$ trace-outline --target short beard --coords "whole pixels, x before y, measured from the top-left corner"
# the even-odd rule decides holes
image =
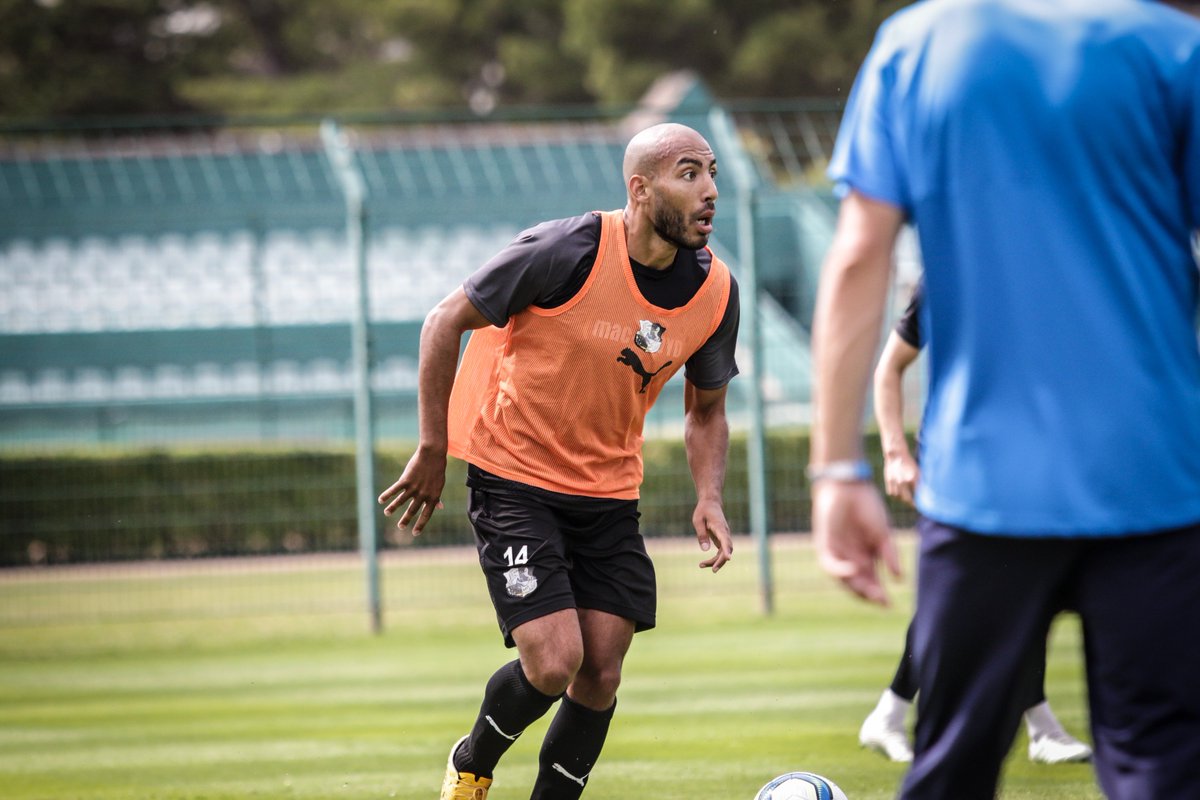
[[[704,234],[689,235],[682,213],[677,210],[663,207],[658,207],[652,217],[652,222],[655,232],[663,239],[682,249],[697,250],[705,246],[708,241],[708,236]]]

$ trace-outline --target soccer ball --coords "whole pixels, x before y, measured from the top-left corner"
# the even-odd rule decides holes
[[[847,800],[846,796],[838,786],[824,777],[808,772],[789,772],[775,778],[762,787],[756,795],[754,800]]]

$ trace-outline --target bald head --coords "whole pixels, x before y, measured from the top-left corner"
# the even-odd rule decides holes
[[[717,168],[715,154],[707,141],[696,131],[684,125],[665,122],[642,130],[631,139],[625,151],[623,170],[627,191],[627,203],[624,213],[628,252],[638,263],[656,268],[670,266],[679,248],[695,250],[705,246],[713,229],[712,223],[718,191],[716,183]]]
[[[681,151],[685,149],[700,149],[712,152],[705,139],[694,129],[678,123],[661,123],[645,129],[636,134],[627,145],[623,162],[623,176],[627,185],[632,175],[656,176],[664,166],[672,166]]]

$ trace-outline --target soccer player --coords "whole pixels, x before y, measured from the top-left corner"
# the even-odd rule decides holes
[[[900,798],[993,799],[1033,672],[1026,667],[1060,608],[1077,610],[1082,623],[1095,768],[1101,791],[1111,799],[1200,797],[1200,534],[1200,358],[1194,326],[1200,282],[1188,242],[1200,219],[1200,21],[1162,3],[1133,0],[930,0],[903,8],[883,23],[852,90],[829,170],[842,196],[837,229],[824,267],[814,324],[816,413],[812,453],[814,539],[821,564],[851,591],[876,602],[887,602],[878,567],[900,571],[881,499],[862,467],[862,411],[882,319],[895,237],[906,219],[916,225],[924,267],[927,311],[922,319],[930,372],[916,498],[920,536],[913,649],[919,684],[913,759]]]
[[[921,347],[920,311],[923,304],[923,281],[918,283],[905,310],[889,335],[875,369],[873,399],[884,459],[884,483],[887,494],[912,504],[920,467],[909,449],[904,427],[903,400],[903,376],[919,355]],[[912,646],[914,628],[910,622],[905,641],[905,649],[891,683],[860,727],[859,742],[895,762],[911,762],[912,752],[904,719],[918,691]],[[1040,678],[1032,684],[1023,716],[1028,735],[1028,757],[1035,763],[1056,764],[1086,761],[1093,755],[1091,748],[1068,733],[1051,709],[1044,692],[1044,667],[1046,652],[1044,645],[1030,656]]]
[[[645,129],[630,140],[622,163],[628,198],[624,210],[588,213],[531,227],[430,312],[421,333],[419,376],[419,445],[399,479],[379,497],[388,515],[405,506],[397,525],[419,534],[440,502],[448,453],[468,462],[469,510],[482,567],[505,642],[519,654],[489,679],[474,727],[451,748],[441,800],[484,800],[500,757],[528,726],[561,701],[543,741],[532,798],[566,800],[580,796],[602,748],[614,712],[623,659],[636,632],[655,626],[656,579],[639,530],[637,501],[643,470],[641,451],[644,417],[670,376],[685,368],[685,447],[698,498],[692,520],[701,550],[713,552],[699,564],[716,572],[732,557],[732,543],[721,500],[729,435],[724,402],[728,382],[737,372],[734,356],[739,317],[736,285],[726,265],[707,248],[715,212],[717,166],[713,150],[697,131],[671,122]],[[455,369],[462,333],[473,331],[456,376]]]

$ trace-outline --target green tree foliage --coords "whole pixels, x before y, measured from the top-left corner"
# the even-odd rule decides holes
[[[715,70],[711,68],[727,61],[731,43],[721,33],[728,12],[720,10],[721,3],[711,0],[565,0],[567,27],[564,38],[567,46],[585,60],[587,89],[600,100],[617,103],[634,101],[658,75],[677,69],[691,69],[706,77]]]
[[[524,0],[518,3],[507,0],[388,0],[385,20],[394,32],[412,45],[412,56],[407,66],[424,74],[440,76],[439,86],[425,98],[436,105],[466,103],[483,112],[500,103],[541,103],[586,102],[593,98],[582,86],[583,63],[561,47],[564,26],[562,0]]]
[[[879,24],[886,15],[906,4],[903,0],[845,0],[833,4],[824,0],[744,0],[736,4],[707,0],[564,0],[567,10],[566,42],[587,62],[588,88],[600,99],[615,102],[634,101],[656,76],[669,69],[689,68],[699,73],[718,95],[746,97],[801,96],[832,96],[847,90]]]
[[[168,20],[167,5],[159,0],[83,0],[59,2],[27,0],[0,0],[0,113],[7,117],[74,116],[150,111],[175,112],[190,107],[178,91],[179,81],[186,76],[186,64],[197,54],[198,37],[174,33]]]
[[[635,101],[659,74],[684,68],[697,72],[720,97],[835,95],[845,92],[881,18],[905,3],[901,0],[739,0],[737,4],[710,0],[237,0],[0,0],[0,115],[7,119],[193,111],[216,113],[370,111],[436,107],[469,107],[480,113],[513,104],[592,103],[624,104]]]

